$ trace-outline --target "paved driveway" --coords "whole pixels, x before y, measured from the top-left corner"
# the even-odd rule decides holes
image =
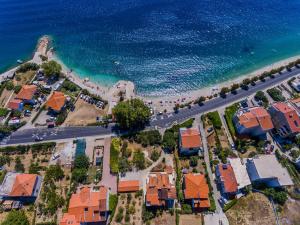
[[[112,194],[116,194],[117,192],[117,176],[110,173],[110,152],[111,138],[105,138],[104,143],[104,149],[103,166],[103,170],[102,179],[100,182],[100,184],[105,186],[109,188]]]

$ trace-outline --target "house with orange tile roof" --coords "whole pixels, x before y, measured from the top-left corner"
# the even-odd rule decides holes
[[[292,105],[287,103],[281,102],[277,102],[273,104],[272,104],[270,108],[269,109],[270,115],[271,113],[273,123],[276,130],[279,135],[284,138],[296,136],[300,131],[300,120],[298,112],[295,109]]]
[[[0,187],[0,198],[4,200],[14,200],[19,201],[23,203],[31,203],[35,201],[39,193],[41,186],[42,181],[42,177],[35,174],[25,174],[10,172],[8,172],[5,177]]]
[[[216,178],[218,186],[222,195],[227,198],[230,199],[234,198],[236,196],[238,189],[238,185],[233,168],[230,164],[218,164],[216,167]]]
[[[196,155],[201,151],[203,150],[202,143],[202,141],[199,130],[198,128],[180,128],[179,133],[179,153],[182,155]]]
[[[7,106],[7,108],[12,109],[10,110],[15,110],[22,111],[24,107],[23,101],[19,99],[13,99],[11,100],[10,100]]]
[[[251,107],[253,108],[242,109],[238,110],[235,115],[233,119],[234,124],[238,134],[243,135],[247,135],[256,137],[259,136],[263,136],[268,132],[273,129],[273,125],[270,114],[269,114],[267,110],[262,107]]]
[[[35,102],[33,98],[35,94],[37,91],[37,86],[35,85],[23,85],[21,89],[15,98],[16,99],[22,100],[24,104],[25,103],[30,104],[35,104]]]
[[[118,193],[125,193],[132,192],[136,192],[140,190],[140,185],[139,180],[120,180],[118,184]]]
[[[164,172],[157,172],[153,173],[150,173],[146,180],[146,188],[145,203],[147,207],[153,207],[172,208],[174,205],[176,197],[175,178],[173,173],[171,174]]]
[[[68,212],[64,213],[63,217],[60,222],[60,225],[87,225],[102,224],[106,224],[108,216],[109,208],[109,191],[106,187],[102,186],[98,187],[92,187],[84,186],[79,189],[77,193],[72,194],[69,205]]]
[[[64,93],[58,91],[54,91],[50,98],[49,99],[46,103],[46,106],[51,110],[57,113],[59,113],[64,107],[66,103],[66,95],[65,97]]]
[[[193,209],[196,210],[201,210],[206,209],[210,207],[209,192],[209,188],[206,180],[205,175],[198,173],[189,173],[184,175],[183,184],[184,195],[184,199],[189,203],[190,203]]]

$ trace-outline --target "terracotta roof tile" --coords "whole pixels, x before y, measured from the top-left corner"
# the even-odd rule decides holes
[[[8,103],[7,107],[14,110],[19,109],[19,106],[22,102],[22,100],[18,99],[14,99],[12,100]]]
[[[200,134],[198,129],[196,128],[181,128],[180,131],[182,146],[184,148],[193,148],[200,147],[202,146],[202,142]]]
[[[157,172],[159,173],[151,173],[149,176],[148,182],[146,188],[146,203],[152,206],[161,206],[165,205],[165,198],[174,199],[176,198],[176,192],[175,185],[170,182],[168,174],[163,172],[161,173]]]
[[[139,181],[137,180],[130,180],[128,181],[119,181],[118,188],[118,192],[135,192],[139,190],[140,188]]]
[[[36,92],[37,90],[37,86],[35,85],[23,85],[20,91],[17,95],[16,98],[18,99],[27,100],[31,100]]]
[[[103,212],[108,211],[107,204],[107,197],[108,191],[106,187],[102,186],[100,187],[99,191],[94,191],[90,188],[85,186],[80,191],[80,192],[72,195],[70,200],[68,212],[68,216],[70,215],[74,215],[76,219],[77,222],[97,222],[104,221],[107,219],[105,218],[100,216],[100,212]]]
[[[205,176],[202,174],[195,174],[189,173],[184,176],[185,185],[184,196],[185,194],[185,199],[197,199],[199,198],[204,199],[208,199],[209,197],[209,189]]]
[[[221,179],[224,185],[225,192],[228,193],[233,193],[237,191],[238,187],[238,186],[233,169],[231,165],[229,164],[219,164],[218,167],[220,173]]]
[[[299,116],[294,108],[290,107],[288,104],[281,102],[277,102],[272,105],[273,107],[282,113],[283,113],[287,123],[293,133],[295,133],[300,132],[300,120]]]
[[[47,106],[56,111],[60,111],[65,104],[66,100],[66,98],[64,94],[64,93],[56,91],[55,91],[49,99],[46,104]]]
[[[239,123],[246,128],[252,128],[260,126],[262,129],[263,130],[269,130],[273,128],[273,125],[270,114],[267,111],[267,110],[262,107],[253,107],[255,108],[251,108],[246,111],[241,110],[239,114],[238,115]]]
[[[13,185],[12,189],[9,195],[10,196],[31,196],[33,193],[35,182],[36,184],[37,175],[33,174],[19,174],[17,175],[16,176],[15,181]]]

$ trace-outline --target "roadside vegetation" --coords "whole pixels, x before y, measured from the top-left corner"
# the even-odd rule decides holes
[[[272,89],[268,89],[267,92],[271,97],[274,101],[280,101],[282,102],[286,100],[284,96],[283,96],[281,91],[276,88],[270,88]]]

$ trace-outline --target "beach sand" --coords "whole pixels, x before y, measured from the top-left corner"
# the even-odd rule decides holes
[[[136,93],[135,87],[133,82],[121,80],[119,81],[111,87],[102,86],[91,81],[86,78],[82,79],[81,77],[65,65],[55,54],[52,48],[48,49],[50,44],[50,40],[48,36],[44,36],[39,40],[34,57],[31,61],[41,64],[41,61],[39,55],[47,55],[48,60],[54,60],[61,64],[63,72],[66,74],[66,77],[82,88],[87,89],[90,93],[101,96],[101,97],[109,102],[109,112],[111,112],[112,107],[120,100],[120,92],[122,92],[124,99],[139,98],[143,100],[153,108],[155,112],[166,111],[171,112],[176,104],[185,104],[195,100],[201,96],[208,97],[218,93],[222,87],[229,87],[235,83],[241,83],[243,79],[260,75],[265,71],[269,71],[275,68],[278,68],[298,59],[300,55],[288,58],[269,65],[250,73],[239,76],[235,79],[231,79],[225,82],[219,83],[208,87],[182,93],[178,93],[173,95],[154,97],[141,96]]]

